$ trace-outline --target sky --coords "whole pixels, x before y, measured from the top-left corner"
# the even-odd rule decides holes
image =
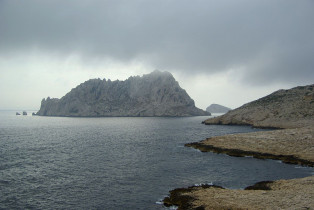
[[[96,78],[116,80],[124,80],[131,76],[142,75],[157,70],[171,72],[181,86],[194,100],[197,107],[204,109],[212,103],[217,103],[231,108],[235,108],[269,94],[279,89],[286,89],[301,85],[314,84],[314,0],[308,0],[147,0],[29,0],[25,1],[15,0],[0,0],[0,109],[21,109],[38,110],[42,99],[48,97],[59,98],[81,83],[89,79]]]

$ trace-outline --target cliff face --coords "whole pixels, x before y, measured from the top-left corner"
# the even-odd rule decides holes
[[[231,110],[230,108],[217,104],[211,104],[210,106],[206,108],[206,111],[212,113],[225,113]]]
[[[226,114],[219,117],[209,119],[203,122],[206,124],[224,124],[247,125],[252,125],[258,127],[290,128],[302,127],[314,124],[314,85],[312,85],[296,87],[288,90],[279,90],[267,96],[242,106],[234,110],[230,111]]]
[[[72,90],[60,99],[43,99],[41,103],[41,107],[37,114],[43,116],[83,116],[90,117],[113,116],[187,116],[210,115],[210,114],[200,109],[196,108],[194,102],[185,91],[180,87],[178,83],[170,73],[166,72],[155,71],[150,74],[144,75],[143,77],[135,76],[123,81],[115,81],[95,79],[89,80],[81,84]]]

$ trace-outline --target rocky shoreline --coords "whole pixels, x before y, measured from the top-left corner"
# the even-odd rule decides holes
[[[314,176],[301,179],[272,181],[264,181],[248,187],[243,190],[235,190],[225,189],[219,186],[195,186],[187,188],[180,188],[170,191],[170,196],[164,199],[164,206],[176,205],[180,209],[266,209],[283,208],[314,209],[314,203],[313,199],[304,199],[314,197]],[[238,134],[234,134],[222,136],[212,137],[202,141],[187,144],[184,146],[196,148],[203,152],[212,152],[225,154],[238,157],[250,156],[261,159],[274,159],[283,161],[284,163],[297,164],[312,167],[314,166],[314,129],[310,126],[306,127],[290,129],[285,129]],[[275,188],[272,186],[279,186],[282,182],[284,187]],[[292,198],[295,200],[287,203],[287,200]],[[286,184],[290,187],[285,189]]]
[[[209,152],[222,153],[236,157],[251,156],[262,159],[274,159],[283,161],[284,163],[297,164],[313,167],[314,165],[314,85],[295,87],[289,90],[280,90],[262,98],[247,104],[224,115],[214,118],[207,119],[203,123],[207,125],[248,125],[261,128],[277,128],[277,130],[228,135],[209,138],[200,142],[186,144],[185,146],[194,148],[204,152]],[[227,189],[217,186],[201,186],[197,187],[181,188],[170,191],[170,196],[164,199],[165,206],[176,205],[180,209],[314,209],[314,176],[299,179],[271,181],[260,182],[243,190],[235,190]]]
[[[242,190],[235,190],[225,189],[219,186],[213,186],[207,185],[184,188],[180,188],[170,191],[170,196],[164,199],[164,205],[169,206],[173,205],[178,206],[178,209],[255,209],[292,208],[307,209],[314,208],[314,203],[313,199],[304,199],[314,197],[314,176],[306,178],[290,180],[270,181],[265,181],[257,183]],[[262,159],[273,159],[280,160],[286,163],[303,165],[313,167],[314,165],[314,129],[311,127],[303,127],[305,128],[285,129],[281,130],[263,131],[214,137],[198,142],[186,144],[185,146],[194,148],[204,152],[212,152],[225,154],[238,157],[251,156]],[[287,203],[287,199],[295,199]],[[284,185],[277,189],[273,186],[279,186]],[[285,189],[286,184],[290,187]]]
[[[184,146],[196,148],[203,152],[210,152],[227,154],[227,155],[239,157],[251,156],[255,158],[264,159],[271,159],[280,160],[285,163],[296,164],[313,167],[314,165],[314,130],[310,127],[306,127],[302,128],[289,129],[269,131],[264,131],[240,134],[234,134],[209,138],[200,142],[196,142],[187,144]]]
[[[170,195],[168,197],[164,198],[163,202],[166,207],[174,206],[178,206],[178,209],[189,209],[193,208],[193,201],[196,199],[192,196],[186,194],[190,194],[197,190],[201,189],[214,188],[224,189],[224,188],[219,186],[213,185],[203,185],[201,186],[193,186],[186,188],[178,188],[170,191]],[[197,207],[194,209],[205,209],[201,206]]]
[[[241,157],[246,157],[248,156],[253,157],[259,159],[268,159],[279,160],[283,162],[283,163],[292,164],[298,164],[303,166],[307,166],[314,167],[314,162],[298,158],[292,155],[275,155],[268,153],[262,153],[250,151],[246,151],[237,149],[225,149],[209,145],[205,145],[201,143],[195,142],[184,145],[188,147],[194,147],[192,148],[198,149],[203,152],[212,152],[220,154],[220,153],[230,155],[228,156]]]
[[[178,206],[178,210],[193,209],[201,210],[206,209],[251,209],[314,209],[314,192],[313,188],[314,184],[314,176],[304,178],[287,180],[267,181],[259,182],[252,186],[247,187],[243,190],[238,190],[226,189],[222,187],[213,185],[195,186],[187,188],[181,188],[170,191],[170,196],[165,198],[164,201],[165,206],[169,206],[174,205]]]

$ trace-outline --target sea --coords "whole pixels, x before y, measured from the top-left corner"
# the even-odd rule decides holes
[[[241,189],[260,181],[297,178],[309,176],[314,174],[313,168],[287,164],[274,160],[263,160],[250,157],[232,157],[224,154],[204,153],[192,148],[185,147],[184,144],[203,140],[209,137],[237,133],[256,132],[261,130],[245,126],[204,125],[200,123],[208,116],[194,117],[121,117],[91,118],[53,117],[31,116],[16,116],[14,111],[0,111],[0,209],[168,209],[162,205],[162,200],[172,189],[202,184],[213,184],[232,189]]]

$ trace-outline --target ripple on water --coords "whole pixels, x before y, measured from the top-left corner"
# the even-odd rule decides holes
[[[284,164],[270,160],[259,160],[252,158],[238,158],[210,153],[203,153],[191,148],[184,147],[183,144],[202,140],[208,137],[232,133],[257,131],[249,127],[229,126],[206,126],[200,123],[207,117],[173,118],[76,118],[32,117],[22,118],[0,113],[0,187],[1,191],[0,202],[0,209],[22,209],[26,208],[41,209],[95,209],[99,208],[112,209],[162,209],[161,201],[170,190],[175,188],[191,186],[202,183],[209,183],[230,188],[243,188],[259,181],[302,177],[314,174],[312,168]]]

